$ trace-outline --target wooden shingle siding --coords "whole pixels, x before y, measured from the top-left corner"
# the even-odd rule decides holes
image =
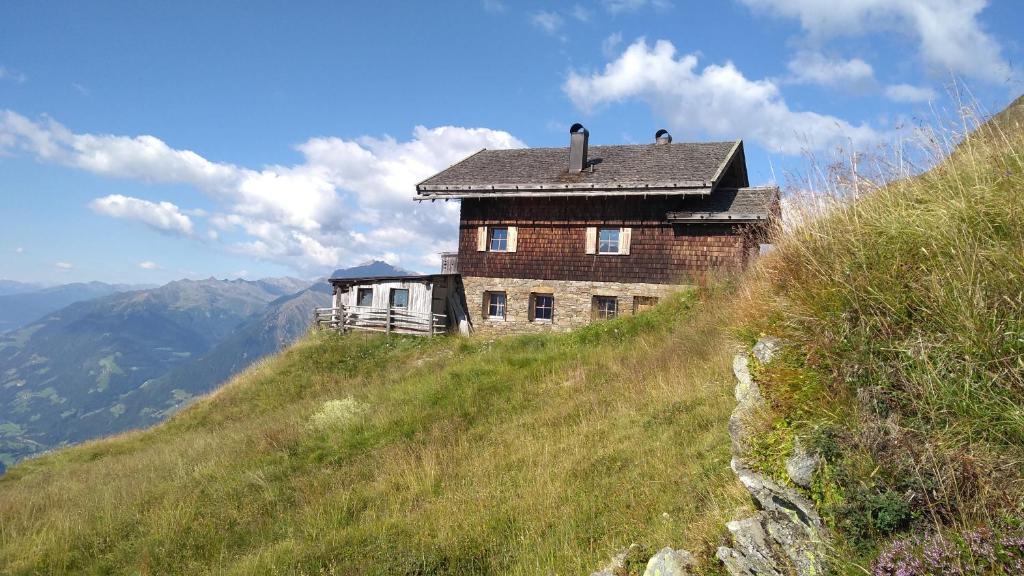
[[[460,272],[465,276],[618,282],[673,283],[686,282],[711,269],[741,269],[746,263],[752,245],[745,226],[724,224],[668,224],[665,219],[666,212],[681,208],[681,199],[649,198],[645,201],[614,199],[595,201],[551,198],[537,199],[463,200],[460,231],[459,258]],[[601,226],[630,228],[629,255],[587,254],[587,229]],[[516,226],[518,234],[517,251],[513,253],[477,252],[478,226]]]

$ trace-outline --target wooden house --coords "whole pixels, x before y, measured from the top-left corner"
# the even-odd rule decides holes
[[[565,330],[599,319],[637,312],[656,303],[658,299],[714,269],[741,270],[758,253],[759,245],[780,211],[777,187],[749,187],[742,142],[673,143],[667,131],[658,131],[652,144],[589,146],[589,132],[578,123],[571,128],[569,148],[536,148],[481,151],[418,184],[416,200],[460,200],[461,204],[457,262],[448,254],[444,270],[460,274],[465,310],[474,329],[489,332]]]

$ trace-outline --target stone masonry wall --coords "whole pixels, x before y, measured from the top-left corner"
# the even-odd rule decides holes
[[[636,296],[662,298],[675,291],[682,289],[684,285],[635,283],[498,278],[463,276],[462,280],[465,292],[467,311],[475,331],[486,334],[500,334],[554,331],[563,332],[591,323],[594,296],[613,296],[618,298],[617,308],[619,316],[633,314]],[[552,321],[530,321],[531,294],[554,294]],[[504,321],[486,318],[484,295],[489,292],[504,292],[506,296],[506,313]]]

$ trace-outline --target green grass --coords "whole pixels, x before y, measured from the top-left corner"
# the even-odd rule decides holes
[[[827,452],[829,461],[810,493],[839,537],[838,564],[856,574],[886,541],[900,534],[988,526],[1024,516],[1024,206],[1024,131],[1005,132],[990,124],[963,143],[952,157],[920,176],[891,182],[781,236],[774,254],[764,259],[749,285],[740,335],[768,333],[786,338],[790,346],[779,362],[755,370],[771,406],[759,425],[764,433],[753,455],[761,468],[778,477],[790,434]]]
[[[314,334],[282,354],[251,369],[218,391],[156,428],[63,450],[16,465],[0,481],[0,572],[7,574],[584,574],[600,567],[616,552],[635,542],[652,551],[666,545],[707,548],[723,537],[722,524],[747,502],[728,468],[729,444],[725,423],[732,407],[729,345],[719,302],[701,303],[692,294],[676,296],[649,313],[600,324],[566,335],[526,336],[493,341],[455,338],[427,339]]]

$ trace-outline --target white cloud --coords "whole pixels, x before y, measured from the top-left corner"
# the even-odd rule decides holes
[[[541,29],[549,34],[554,34],[558,32],[562,26],[563,22],[563,18],[556,12],[544,11],[539,11],[531,15],[530,19],[533,25]]]
[[[623,36],[621,32],[614,32],[603,40],[601,46],[602,54],[607,58],[611,58],[615,55],[615,51],[622,42]]]
[[[606,10],[612,14],[635,12],[648,7],[652,7],[656,9],[663,10],[671,7],[673,3],[669,0],[602,0],[602,3]]]
[[[143,261],[138,264],[139,268],[147,270],[156,270],[160,268],[155,262],[151,261]]]
[[[586,22],[590,20],[591,14],[589,10],[580,4],[575,4],[568,12],[568,14],[578,21],[582,22]]]
[[[96,213],[116,218],[135,220],[140,221],[155,230],[170,234],[191,235],[193,230],[193,224],[190,218],[181,212],[177,206],[169,202],[163,201],[158,203],[117,194],[113,194],[93,200],[88,206]]]
[[[608,104],[634,100],[646,102],[654,112],[663,117],[677,137],[709,135],[723,139],[744,138],[753,140],[770,151],[788,154],[798,154],[808,149],[821,149],[840,144],[866,145],[878,141],[881,135],[866,124],[855,125],[836,117],[808,111],[794,111],[788,106],[775,83],[769,80],[749,80],[730,62],[709,65],[698,71],[698,57],[693,53],[676,58],[676,50],[671,42],[660,40],[652,47],[642,38],[626,49],[619,58],[607,64],[603,71],[588,75],[572,72],[563,86],[564,91],[577,107],[586,112]]]
[[[17,254],[23,254],[25,253],[25,249],[20,246],[13,248],[13,252]]]
[[[886,87],[885,92],[886,97],[892,101],[904,103],[919,103],[934,100],[937,96],[936,92],[932,89],[927,87],[921,87],[908,84],[894,84]]]
[[[504,13],[507,9],[506,5],[500,0],[483,0],[482,4],[485,11],[492,13]]]
[[[213,228],[204,232],[207,240],[221,242],[228,250],[288,265],[303,273],[323,273],[323,267],[350,265],[387,251],[416,262],[432,251],[451,249],[457,233],[458,203],[412,203],[417,182],[483,148],[524,147],[523,143],[507,132],[480,128],[415,126],[411,139],[402,142],[390,137],[365,137],[349,140],[329,137],[313,138],[296,146],[303,162],[289,166],[272,165],[256,169],[211,161],[192,151],[173,148],[154,136],[124,136],[74,133],[50,118],[36,122],[11,111],[0,111],[0,152],[23,152],[43,161],[73,167],[109,177],[128,178],[150,183],[173,183],[193,186],[206,194],[217,207],[206,219]],[[113,195],[95,200],[91,206],[99,213],[142,221],[159,231],[197,237],[191,217],[204,218],[205,211],[183,210],[170,203]],[[397,226],[412,233],[412,239],[374,232]]]
[[[988,0],[846,0],[839,2],[824,2],[820,0],[741,0],[754,9],[780,16],[798,19],[802,27],[817,40],[840,36],[856,36],[882,32],[909,33],[918,43],[921,58],[930,66],[941,72],[951,71],[955,73],[996,83],[1011,79],[1011,68],[1002,55],[999,43],[984,30],[978,19],[979,14],[988,4]]]
[[[787,65],[791,75],[788,81],[804,84],[813,84],[830,87],[864,87],[872,83],[874,79],[873,68],[866,62],[860,58],[846,59],[829,58],[819,52],[808,52],[804,51],[797,54]]]
[[[73,264],[63,261],[55,262],[55,267],[63,271],[69,270],[74,268]]]
[[[21,85],[27,81],[27,76],[23,73],[1,66],[0,67],[0,80],[8,80]]]

